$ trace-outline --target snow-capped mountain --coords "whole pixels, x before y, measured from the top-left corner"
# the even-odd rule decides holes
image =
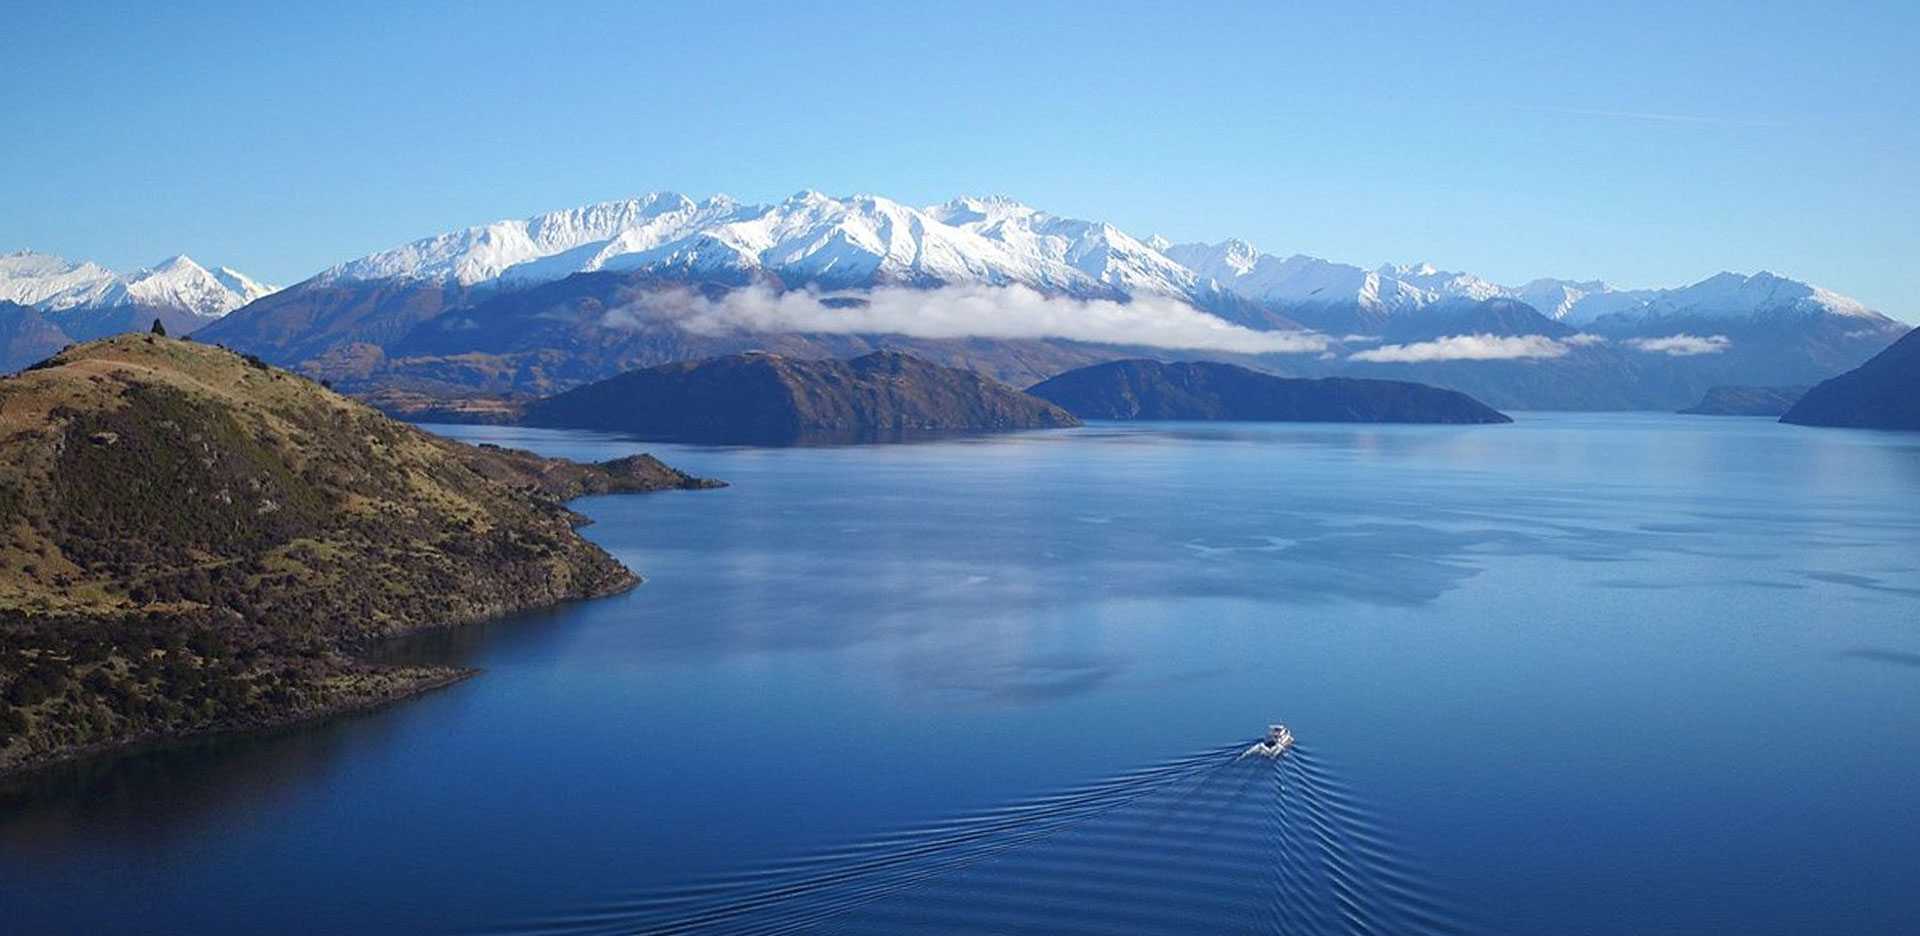
[[[425,239],[333,267],[315,278],[322,285],[397,280],[483,288],[517,288],[555,281],[579,272],[608,271],[733,284],[768,275],[789,286],[863,287],[876,285],[1023,284],[1049,293],[1120,298],[1143,295],[1175,296],[1212,309],[1223,294],[1328,331],[1376,332],[1389,319],[1442,304],[1516,298],[1554,319],[1580,326],[1604,317],[1745,316],[1780,311],[1878,317],[1859,303],[1821,288],[1763,273],[1748,278],[1726,273],[1678,290],[1618,290],[1602,282],[1544,278],[1513,287],[1423,263],[1369,268],[1303,255],[1267,255],[1242,240],[1174,245],[1158,238],[1139,239],[1107,223],[1056,216],[1006,197],[965,197],[921,209],[871,194],[837,198],[806,190],[778,203],[753,206],[720,195],[697,202],[671,191],[490,224]]]
[[[1679,318],[1738,319],[1781,315],[1828,316],[1881,320],[1885,318],[1858,301],[1820,287],[1762,271],[1751,275],[1723,272],[1687,286],[1669,289],[1616,290],[1604,283],[1540,279],[1508,292],[1510,296],[1526,302],[1545,314],[1576,325],[1588,325],[1613,316],[1617,322],[1648,321]]]
[[[637,250],[644,250],[729,218],[736,206],[722,196],[698,205],[673,193],[657,193],[638,198],[549,213],[523,220],[502,221],[428,238],[332,267],[316,278],[323,283],[358,282],[393,279],[474,285],[498,279],[510,268],[525,267],[517,278],[535,281],[561,278],[575,272],[601,269],[607,259]]]
[[[1616,289],[1603,282],[1542,278],[1517,287],[1503,286],[1470,274],[1437,270],[1431,264],[1383,266],[1372,270],[1301,255],[1286,257],[1260,253],[1244,241],[1230,240],[1215,244],[1169,245],[1164,252],[1205,278],[1245,298],[1295,308],[1317,304],[1347,304],[1392,316],[1455,300],[1516,299],[1549,317],[1578,327],[1612,315],[1630,321],[1699,317],[1733,319],[1782,314],[1821,315],[1885,319],[1860,302],[1830,290],[1763,271],[1750,276],[1724,272],[1687,286],[1670,289]]]
[[[1020,279],[1030,285],[1055,285],[1071,289],[1092,284],[1132,294],[1192,295],[1201,284],[1195,272],[1150,243],[1135,238],[1109,224],[1058,217],[1040,211],[1001,195],[982,198],[963,197],[925,210],[928,216],[942,223],[977,234],[1018,259],[1030,275]]]
[[[538,283],[596,270],[704,277],[741,277],[765,272],[791,282],[836,285],[989,283],[1028,285],[1048,291],[1121,295],[1148,292],[1187,296],[1199,285],[1195,275],[1172,259],[1110,225],[1056,217],[1004,198],[960,199],[924,210],[873,195],[835,198],[808,190],[772,205],[744,205],[720,195],[699,203],[670,192],[477,227],[419,241],[334,267],[317,277],[323,284],[395,279],[474,285]]]
[[[1571,320],[1575,309],[1585,304],[1583,314],[1588,318],[1631,307],[1651,297],[1653,290],[1616,290],[1602,281],[1578,281],[1546,278],[1531,281],[1510,291],[1512,297],[1527,303],[1543,314],[1558,320]]]
[[[70,262],[56,256],[28,251],[0,255],[0,299],[46,311],[56,311],[83,306],[98,305],[122,284],[119,275],[90,261]]]
[[[1884,317],[1858,301],[1820,287],[1762,271],[1750,276],[1725,271],[1683,288],[1637,291],[1643,298],[1629,304],[1596,303],[1604,294],[1589,297],[1575,304],[1568,316],[1575,322],[1589,322],[1606,315],[1621,315],[1639,319],[1674,318],[1739,318],[1765,316],[1832,316],[1878,320]]]
[[[1537,279],[1515,287],[1426,263],[1365,267],[1308,256],[1267,254],[1242,241],[1178,245],[1097,221],[1058,216],[1006,197],[968,197],[921,207],[867,194],[838,198],[807,190],[770,205],[660,193],[453,231],[343,263],[207,326],[205,338],[360,389],[394,386],[469,387],[508,393],[546,393],[636,367],[756,348],[783,348],[794,354],[850,354],[905,341],[924,353],[1010,379],[1025,380],[1143,347],[1196,356],[1188,326],[1214,316],[1204,327],[1234,333],[1234,354],[1274,354],[1273,366],[1303,375],[1353,373],[1440,382],[1506,406],[1564,408],[1678,408],[1717,384],[1782,385],[1817,381],[1868,359],[1907,328],[1841,296],[1770,274],[1721,275],[1678,289],[1620,290],[1600,281]],[[1321,334],[1290,337],[1313,355],[1263,350],[1301,327]],[[816,287],[837,296],[792,295],[791,290]],[[1099,300],[1133,301],[1119,310]]]
[[[1261,253],[1245,241],[1229,240],[1214,244],[1183,244],[1166,247],[1165,254],[1201,276],[1246,299],[1292,306],[1324,304],[1356,304],[1367,309],[1395,315],[1452,299],[1481,300],[1509,295],[1504,288],[1469,274],[1441,271],[1430,264],[1386,265],[1371,270],[1303,255],[1284,257]]]
[[[145,268],[125,278],[117,295],[128,304],[184,310],[203,317],[218,317],[275,290],[226,267],[211,272],[182,254],[151,268]],[[119,304],[111,301],[101,304]]]
[[[224,266],[210,272],[183,254],[124,276],[90,261],[71,262],[53,255],[24,251],[0,256],[0,298],[54,314],[126,306],[185,313],[202,318],[216,318],[276,290]]]

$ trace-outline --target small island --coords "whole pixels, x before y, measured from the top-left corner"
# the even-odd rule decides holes
[[[503,448],[458,444],[401,423],[303,378],[220,348],[152,335],[125,335],[78,345],[0,382],[0,773],[141,742],[211,731],[262,728],[386,702],[464,678],[464,669],[374,664],[358,653],[378,639],[629,589],[639,578],[574,528],[585,521],[562,503],[581,494],[713,487],[643,454],[588,466]]]
[[[1488,424],[1512,422],[1511,418],[1463,393],[1412,382],[1353,378],[1289,379],[1234,365],[1209,362],[1167,363],[1145,359],[1108,362],[1068,371],[1028,388],[1031,394],[1058,404],[1082,419]]]
[[[1801,425],[1906,430],[1920,430],[1920,329],[1915,329],[1859,367],[1815,386],[1782,416],[1781,422]]]
[[[1077,426],[1080,420],[1062,408],[971,371],[937,365],[907,354],[884,350],[848,360],[806,359],[757,352],[675,363],[632,371],[528,404],[518,420],[525,425],[610,431],[647,439],[726,444],[781,444],[901,440],[941,433],[1044,429]]]

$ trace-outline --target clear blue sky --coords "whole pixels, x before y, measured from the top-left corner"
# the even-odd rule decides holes
[[[1722,269],[1770,269],[1840,289],[1903,319],[1920,318],[1920,3],[1871,5],[1654,4],[1623,10],[1550,10],[1541,2],[1435,9],[1271,2],[1184,12],[1169,4],[956,4],[934,13],[917,4],[676,4],[246,5],[45,3],[11,7],[0,30],[0,115],[11,132],[0,149],[0,250],[29,247],[130,269],[180,251],[286,283],[353,256],[454,227],[661,189],[770,201],[805,187],[931,203],[962,193],[1005,192],[1050,210],[1186,240],[1241,236],[1274,253],[1304,252],[1364,264],[1422,259],[1512,282],[1539,274],[1604,278],[1625,286],[1672,285]]]

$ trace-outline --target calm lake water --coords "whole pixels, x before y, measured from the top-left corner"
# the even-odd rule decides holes
[[[477,679],[386,710],[266,737],[210,741],[53,772],[0,802],[0,928],[12,932],[624,931],[803,877],[824,931],[1228,930],[1395,928],[1526,933],[1854,933],[1910,930],[1920,902],[1920,436],[1795,428],[1752,419],[1526,414],[1513,426],[1131,425],[908,445],[768,450],[659,446],[557,431],[442,426],[448,434],[592,460],[644,449],[732,488],[582,500],[591,536],[649,579],[632,593],[412,641],[394,652],[484,667]],[[1232,758],[1275,719],[1292,726],[1300,755],[1255,765]]]

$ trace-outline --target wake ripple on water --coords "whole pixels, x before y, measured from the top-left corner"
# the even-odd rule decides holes
[[[798,858],[643,894],[514,927],[507,932],[535,934],[694,933],[1168,933],[1217,932],[1332,934],[1467,932],[1471,927],[1423,879],[1367,808],[1310,749],[1297,745],[1280,759],[1242,758],[1236,745],[1197,753],[1060,792]]]

